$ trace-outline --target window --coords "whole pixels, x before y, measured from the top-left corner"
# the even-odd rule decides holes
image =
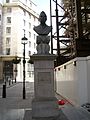
[[[36,44],[34,42],[34,48],[36,48]]]
[[[11,0],[6,0],[6,3],[9,3],[10,1]]]
[[[6,55],[10,55],[10,48],[6,48]]]
[[[28,55],[30,56],[31,55],[31,51],[29,51]]]
[[[6,27],[6,33],[9,34],[11,33],[11,27]]]
[[[31,47],[31,41],[29,41],[29,47]]]
[[[12,8],[8,7],[7,8],[7,13],[11,13],[12,12]]]
[[[31,27],[31,23],[29,23],[29,30]]]
[[[34,39],[36,39],[36,35],[34,33]]]
[[[31,14],[29,14],[29,18],[31,19]]]
[[[33,71],[29,71],[28,73],[29,77],[33,77],[34,76],[34,72]]]
[[[31,77],[31,71],[28,72],[29,77]]]
[[[24,14],[24,16],[26,16],[26,12],[27,11],[23,10]]]
[[[7,37],[6,40],[6,44],[9,45],[11,40],[10,37]]]
[[[24,19],[23,21],[24,27],[26,25],[26,21]]]
[[[0,16],[0,22],[1,20],[1,14]]]
[[[31,37],[31,32],[29,32],[29,37]]]
[[[36,21],[36,18],[34,16],[34,21]]]
[[[23,33],[25,34],[25,29],[23,29]]]
[[[7,17],[7,23],[11,23],[11,17]]]
[[[32,7],[32,3],[30,1],[30,7]]]

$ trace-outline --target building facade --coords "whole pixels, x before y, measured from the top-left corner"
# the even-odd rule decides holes
[[[2,4],[0,2],[0,54],[2,54]]]
[[[2,5],[0,1],[0,55],[2,55]],[[0,59],[0,79],[2,79],[2,59]]]
[[[3,12],[0,12],[0,13],[2,20],[2,32],[2,38],[0,38],[0,42],[3,42],[1,43],[0,44],[0,49],[2,48],[1,52],[2,52],[0,56],[1,56],[2,66],[2,73],[1,71],[2,76],[1,78],[6,80],[11,79],[17,79],[17,81],[22,81],[23,75],[23,55],[24,47],[22,43],[21,44],[21,40],[24,36],[25,33],[25,37],[29,40],[28,41],[25,47],[26,47],[25,51],[26,67],[26,80],[32,80],[33,76],[33,65],[29,63],[28,62],[30,58],[30,54],[31,55],[35,53],[36,53],[36,34],[33,30],[34,25],[37,25],[38,23],[38,15],[36,12],[37,8],[36,4],[35,4],[30,0],[3,0],[0,9]],[[13,64],[12,60],[16,58],[22,60],[17,64]],[[1,26],[0,28],[1,30]]]

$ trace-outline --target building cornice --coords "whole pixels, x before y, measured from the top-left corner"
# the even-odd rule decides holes
[[[16,56],[8,55],[0,55],[0,61],[3,61],[1,60],[6,61],[8,61],[6,60],[10,61],[14,59],[15,59]]]
[[[38,14],[33,10],[29,7],[21,2],[16,2],[18,3],[8,3],[10,4],[7,3],[3,4],[3,7],[20,7],[24,10],[25,10],[29,13],[38,18],[39,16],[39,14]]]

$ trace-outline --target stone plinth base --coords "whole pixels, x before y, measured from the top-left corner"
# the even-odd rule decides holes
[[[54,118],[58,117],[59,113],[58,104],[57,103],[57,99],[55,98],[51,99],[52,100],[49,99],[45,100],[47,99],[39,100],[41,99],[37,100],[37,98],[35,101],[35,98],[32,102],[32,117],[35,118],[40,118],[47,117],[45,118],[50,117],[54,117]]]
[[[57,99],[55,98],[54,85],[54,60],[55,60],[57,56],[55,55],[44,55],[40,54],[42,55],[35,55],[31,56],[31,58],[34,62],[34,94],[35,94],[34,98],[32,102],[32,117],[35,118],[56,117],[59,115],[58,106]]]
[[[57,102],[57,100],[53,99],[55,100],[37,100],[33,99],[32,104],[32,118],[36,119],[37,118],[57,118],[59,115],[59,110]]]

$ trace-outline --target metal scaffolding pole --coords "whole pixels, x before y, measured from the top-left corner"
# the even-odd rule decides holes
[[[50,1],[50,18],[51,30],[52,28],[52,9],[51,0]],[[51,31],[51,54],[53,54],[53,40],[52,33],[52,29]]]
[[[78,38],[82,38],[83,34],[82,24],[82,20],[81,9],[81,0],[75,0],[76,8],[77,20],[77,28]]]
[[[57,0],[56,1],[56,26],[57,38],[57,55],[60,56],[60,50],[59,37],[59,27],[58,14],[58,5]]]

